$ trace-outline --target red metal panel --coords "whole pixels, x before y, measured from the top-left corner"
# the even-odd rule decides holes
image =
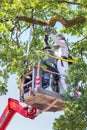
[[[27,111],[24,110],[22,106],[21,106],[17,100],[10,98],[9,101],[9,109],[14,111],[24,116],[25,117],[27,117]]]
[[[36,108],[32,107],[30,108],[26,107],[22,107],[17,100],[10,98],[9,101],[9,109],[14,111],[20,114],[25,117],[27,117],[31,119],[34,119],[35,117],[36,112]]]
[[[11,111],[13,110],[9,111],[8,106],[7,106],[4,111],[0,119],[0,130],[5,130],[5,129],[9,123],[15,113],[15,111]]]
[[[5,129],[11,120],[13,116],[16,112],[20,114],[25,117],[32,119],[33,119],[37,116],[35,116],[36,112],[36,108],[32,108],[34,107],[30,108],[26,107],[24,108],[21,106],[17,100],[10,98],[8,100],[8,104],[3,113],[1,117],[0,118],[0,130],[5,130]]]

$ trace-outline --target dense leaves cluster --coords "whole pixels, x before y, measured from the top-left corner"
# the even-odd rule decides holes
[[[65,106],[64,115],[61,115],[59,119],[55,119],[55,121],[53,125],[53,129],[56,130],[86,130],[87,124],[87,108],[86,110],[87,106],[87,99],[86,101],[87,93],[87,87],[86,85],[84,91],[83,89],[83,93],[82,97],[78,98],[73,101],[69,102],[66,102]]]

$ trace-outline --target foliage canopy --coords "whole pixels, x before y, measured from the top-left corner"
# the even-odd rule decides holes
[[[0,78],[1,76],[0,85],[0,93],[2,94],[6,94],[7,90],[7,83],[8,79],[11,74],[15,74],[19,77],[24,74],[25,70],[26,72],[27,67],[33,67],[37,61],[39,61],[43,56],[43,54],[37,52],[41,51],[44,46],[44,39],[45,31],[44,31],[46,26],[50,26],[53,32],[55,33],[56,31],[73,36],[79,37],[80,39],[79,41],[73,42],[70,45],[70,52],[73,58],[76,58],[78,62],[72,65],[69,69],[69,74],[67,78],[67,82],[69,86],[69,90],[75,92],[75,88],[78,84],[78,86],[83,96],[81,100],[80,99],[78,105],[81,101],[84,105],[87,101],[85,99],[83,103],[83,97],[85,98],[87,93],[87,89],[83,89],[87,87],[87,70],[86,72],[87,66],[86,58],[87,56],[87,4],[86,0],[43,0],[25,0],[27,1],[21,0],[2,0],[4,1],[0,1],[0,70]],[[60,118],[67,121],[66,122],[70,121],[66,119],[65,118],[69,116],[71,122],[71,115],[73,114],[65,112],[65,116]],[[84,120],[83,123],[83,127],[84,129],[87,125],[85,122],[85,119],[87,123],[87,118],[85,118],[83,119],[83,116],[82,114],[79,118]],[[61,126],[54,124],[54,129],[57,130],[62,130]],[[81,108],[78,107],[79,112],[85,112],[86,116],[87,117],[87,112]],[[76,113],[77,106],[74,110],[72,109],[70,110]],[[70,129],[66,125],[66,130]],[[61,26],[61,30],[59,26],[59,24],[60,22]],[[30,37],[29,39],[29,35],[33,35]],[[79,127],[75,129],[78,130]],[[71,105],[68,107],[71,108]],[[59,123],[61,124],[59,119]],[[87,108],[85,105],[84,108],[86,107]],[[76,120],[78,120],[77,117]]]

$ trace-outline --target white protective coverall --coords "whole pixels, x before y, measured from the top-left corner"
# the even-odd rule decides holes
[[[57,35],[50,34],[51,39],[54,41],[54,45],[55,51],[54,49],[55,56],[68,58],[68,47],[66,41],[61,39],[61,38],[62,37],[58,36],[62,34],[57,34]],[[65,78],[67,74],[68,64],[69,63],[64,61],[58,60],[57,63],[57,68],[60,74],[59,85],[59,90],[61,95],[66,89],[67,91],[67,85],[65,81]],[[57,49],[56,47],[57,45]]]

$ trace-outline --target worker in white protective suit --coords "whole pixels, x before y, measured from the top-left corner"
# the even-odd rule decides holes
[[[46,28],[46,31],[50,38],[54,41],[54,46],[53,44],[54,48],[54,52],[55,56],[60,57],[67,59],[68,57],[68,47],[65,39],[63,35],[61,34],[59,34],[55,35],[51,34],[49,27],[47,30]],[[59,93],[61,94],[65,91],[67,90],[67,84],[66,84],[65,80],[67,73],[68,66],[68,62],[66,62],[62,60],[57,60],[57,68],[60,74],[59,85]]]

